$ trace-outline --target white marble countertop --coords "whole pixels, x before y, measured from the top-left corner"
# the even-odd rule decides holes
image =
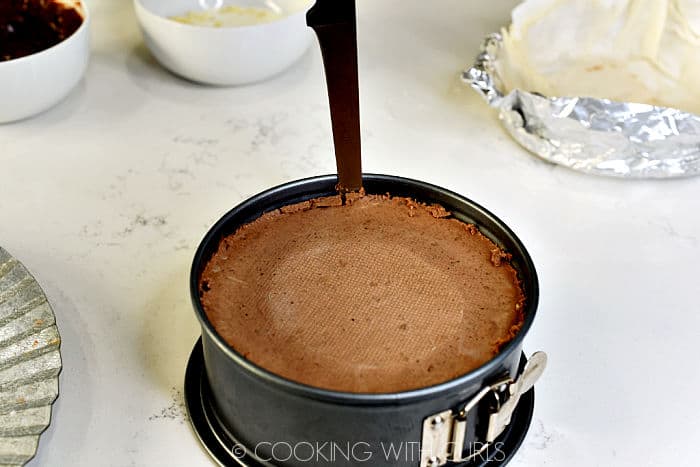
[[[63,103],[37,118],[0,127],[0,244],[30,268],[44,288],[54,308],[63,340],[64,368],[52,425],[42,438],[34,465],[60,466],[127,465],[212,466],[193,435],[183,412],[182,388],[186,359],[199,333],[188,295],[188,273],[193,253],[204,233],[223,213],[247,197],[278,183],[335,170],[320,55],[315,45],[294,68],[267,83],[231,89],[201,87],[176,78],[157,66],[142,46],[130,1],[92,0],[92,59],[86,78]],[[512,227],[527,246],[539,270],[542,295],[537,319],[526,341],[526,351],[547,350],[551,363],[537,387],[535,419],[514,466],[626,466],[693,465],[699,455],[700,372],[696,371],[700,322],[697,293],[700,282],[700,178],[670,181],[628,181],[594,178],[543,163],[522,150],[500,129],[495,115],[475,93],[458,83],[458,71],[472,59],[483,36],[506,23],[516,0],[419,2],[395,0],[358,1],[365,171],[417,178],[455,190],[488,207]]]

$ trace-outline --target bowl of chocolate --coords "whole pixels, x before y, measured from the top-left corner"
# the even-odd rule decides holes
[[[84,4],[77,0],[3,0],[0,4],[0,102],[0,123],[24,119],[45,111],[65,98],[81,79],[86,69],[89,56],[88,11]]]
[[[544,354],[535,353],[526,364],[521,352],[523,340],[534,319],[538,300],[538,282],[534,265],[524,246],[507,226],[487,210],[458,194],[418,181],[391,176],[365,174],[363,192],[338,195],[336,175],[296,181],[263,193],[230,210],[207,234],[195,255],[190,284],[193,303],[202,328],[202,337],[190,359],[186,380],[188,405],[195,428],[208,450],[225,466],[237,459],[244,465],[306,465],[312,457],[315,464],[356,465],[366,461],[375,466],[438,466],[449,462],[506,461],[517,448],[528,427],[534,403],[532,384],[544,367]]]

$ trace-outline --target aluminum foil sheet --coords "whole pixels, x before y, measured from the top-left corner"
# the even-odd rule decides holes
[[[58,395],[58,379],[62,365],[60,351],[60,337],[55,322],[55,316],[41,288],[24,266],[0,247],[0,465],[22,466],[33,458],[37,450],[40,434],[50,425],[52,405]]]
[[[496,33],[488,36],[482,45],[481,52],[474,65],[463,73],[462,79],[480,93],[491,106],[498,109],[501,122],[514,139],[531,152],[548,161],[591,174],[631,178],[667,178],[688,176],[700,174],[700,116],[674,109],[643,104],[615,102],[609,100],[580,97],[548,97],[515,89],[509,93],[504,92],[496,66],[502,44],[502,37]]]

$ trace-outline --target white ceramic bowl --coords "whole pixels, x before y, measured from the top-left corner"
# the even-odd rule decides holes
[[[286,69],[299,59],[309,47],[313,32],[306,26],[305,13],[312,4],[312,0],[219,0],[220,5],[255,6],[264,8],[266,4],[273,4],[281,9],[285,16],[271,22],[247,26],[217,27],[198,26],[176,22],[168,18],[192,11],[203,11],[202,5],[213,5],[218,2],[214,0],[134,0],[135,9],[147,46],[162,65],[176,74],[193,81],[216,85],[239,85],[264,80]]]
[[[0,62],[0,124],[23,119],[39,114],[60,102],[77,84],[85,73],[89,58],[89,12],[83,2],[70,0],[62,3],[75,3],[82,13],[84,20],[80,27],[72,35],[61,42],[49,48],[25,57]]]

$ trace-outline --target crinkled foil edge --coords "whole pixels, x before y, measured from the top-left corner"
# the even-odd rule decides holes
[[[501,34],[495,33],[486,37],[474,65],[462,73],[462,80],[476,90],[490,106],[498,110],[501,123],[518,143],[544,160],[590,174],[628,178],[663,178],[686,177],[700,174],[700,116],[670,108],[583,97],[548,97],[518,89],[506,94],[496,66],[503,43]]]

